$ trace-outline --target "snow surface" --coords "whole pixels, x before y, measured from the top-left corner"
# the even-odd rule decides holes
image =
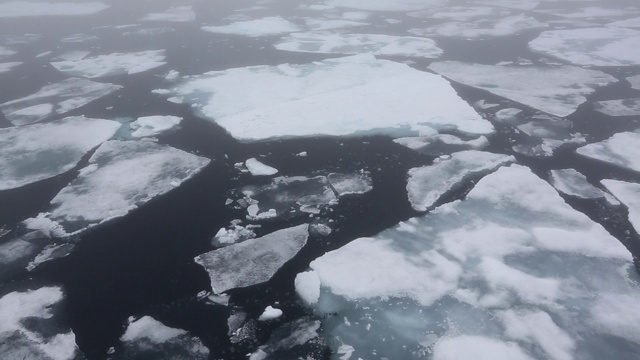
[[[139,20],[143,21],[157,21],[180,22],[186,22],[195,21],[196,15],[191,6],[180,6],[178,7],[172,7],[163,12],[157,13],[151,13],[146,15]]]
[[[638,234],[640,234],[640,184],[616,180],[605,179],[600,182],[621,202],[628,208],[629,213],[628,217],[630,222],[633,226]]]
[[[71,16],[95,14],[108,8],[109,6],[100,2],[58,2],[32,1],[8,1],[0,4],[0,18],[7,17],[43,16]]]
[[[431,36],[454,37],[472,39],[493,37],[508,36],[518,34],[529,30],[542,29],[548,27],[547,23],[541,22],[530,16],[521,14],[506,17],[490,18],[483,18],[475,20],[459,21],[449,22],[443,23],[426,28],[416,28],[408,30],[411,33],[420,36]]]
[[[596,88],[618,81],[614,77],[599,71],[592,70],[569,66],[545,67],[513,67],[477,64],[451,61],[431,63],[430,69],[454,81],[484,90],[541,111],[561,117],[567,116],[573,113],[582,103],[586,102],[586,96],[594,92]],[[526,82],[519,80],[527,78]]]
[[[8,72],[14,68],[24,63],[20,62],[3,62],[5,63],[0,63],[0,74]]]
[[[603,191],[589,183],[584,175],[573,169],[560,169],[558,170],[551,170],[551,184],[559,191],[567,195],[585,199],[592,199],[603,198],[605,195]]]
[[[352,8],[356,9],[376,11],[411,11],[442,6],[447,4],[448,0],[371,0],[367,1],[355,0],[328,0],[324,3],[329,6]]]
[[[268,17],[259,19],[235,22],[227,25],[215,26],[206,26],[202,27],[202,30],[213,33],[237,35],[252,37],[271,36],[295,32],[302,30],[297,25],[281,17],[275,16],[277,17]]]
[[[140,73],[165,65],[165,50],[150,50],[130,53],[115,53],[85,58],[78,60],[66,60],[51,63],[56,69],[70,76],[80,76],[88,78],[97,78],[116,75]]]
[[[281,267],[298,253],[306,244],[308,236],[308,224],[298,226],[276,231],[259,238],[249,240],[200,255],[195,258],[196,262],[207,270],[211,281],[211,286],[214,293],[221,293],[231,289],[247,287],[268,281]]]
[[[615,134],[609,139],[599,142],[586,145],[577,149],[577,153],[583,156],[608,163],[640,173],[640,133],[630,132],[623,132]]]
[[[456,129],[465,133],[483,134],[492,133],[493,127],[460,98],[448,82],[439,76],[413,69],[406,65],[384,60],[378,60],[370,55],[358,55],[300,65],[256,66],[216,71],[193,77],[172,89],[173,95],[182,97],[204,117],[216,122],[236,138],[245,141],[252,141],[274,138],[327,135],[338,136],[354,136],[362,134],[384,134],[405,136],[423,133],[433,134],[435,129]]]
[[[297,274],[296,278],[294,283],[296,292],[304,302],[308,305],[315,305],[320,297],[320,287],[321,285],[319,277],[315,271],[311,270]]]
[[[113,136],[121,126],[118,122],[107,120],[78,117],[70,117],[44,124],[37,124],[21,127],[0,128],[0,146],[2,153],[0,160],[0,190],[13,189],[47,179],[66,172],[74,168],[85,154]]]
[[[56,83],[43,86],[39,91],[28,96],[0,104],[0,109],[8,120],[17,126],[29,124],[43,120],[52,115],[60,115],[85,105],[95,100],[122,88],[120,85],[105,83],[94,82],[86,79],[78,78],[69,78]]]
[[[165,133],[174,129],[181,123],[182,119],[181,117],[173,116],[146,116],[138,118],[138,119],[130,124],[130,128],[134,130],[131,136],[134,137],[143,137],[156,136]]]
[[[331,173],[327,176],[327,179],[338,196],[340,197],[353,194],[363,194],[373,189],[372,184],[372,180],[369,173],[362,170],[361,172],[353,174]]]
[[[278,173],[278,170],[270,166],[264,164],[254,158],[251,158],[245,161],[245,165],[249,171],[253,176],[269,176]]]
[[[629,99],[612,100],[600,101],[594,102],[594,110],[609,116],[640,116],[640,98],[631,98]]]
[[[265,321],[274,319],[279,318],[283,314],[282,310],[275,308],[271,306],[267,306],[263,313],[259,316],[258,320],[261,321]]]

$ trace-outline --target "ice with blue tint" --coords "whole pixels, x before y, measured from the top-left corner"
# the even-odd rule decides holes
[[[165,65],[165,50],[148,50],[129,53],[114,53],[89,57],[77,60],[68,60],[53,62],[50,64],[61,72],[71,76],[80,76],[88,78],[96,78],[126,74],[134,74],[143,72]]]
[[[570,196],[586,199],[596,199],[605,197],[605,193],[600,189],[589,183],[586,177],[582,174],[574,169],[557,169],[555,170],[551,170],[551,179],[550,183],[560,192]]]
[[[57,2],[35,1],[9,1],[0,4],[0,18],[7,17],[27,17],[50,16],[68,16],[89,15],[98,13],[110,7],[102,2]]]
[[[207,32],[222,34],[227,34],[253,37],[270,36],[290,33],[302,30],[295,24],[281,17],[267,17],[253,20],[240,21],[226,25],[210,26],[205,26],[201,29]]]
[[[638,234],[640,234],[640,184],[636,183],[621,181],[617,180],[605,179],[600,182],[621,202],[628,208],[628,217],[630,222],[633,226]]]
[[[520,14],[509,16],[500,16],[493,18],[482,18],[473,20],[457,21],[448,22],[435,25],[425,28],[415,28],[408,31],[419,36],[448,37],[453,37],[471,39],[496,37],[513,35],[532,30],[541,29],[548,27],[546,23],[537,20],[530,16]]]
[[[637,172],[640,172],[640,133],[634,132],[623,132],[615,134],[611,137],[603,141],[586,145],[577,149],[577,153],[583,156]]]
[[[277,66],[255,66],[208,72],[202,75],[189,77],[171,90],[171,95],[191,104],[193,109],[201,116],[215,122],[241,141],[252,141],[276,138],[328,135],[335,136],[354,136],[370,134],[381,134],[395,136],[411,136],[434,133],[438,130],[453,130],[473,134],[485,134],[493,132],[492,124],[483,118],[457,94],[448,82],[440,76],[414,69],[404,64],[385,60],[379,60],[371,55],[358,55],[304,64],[284,64]]]
[[[443,205],[424,216],[413,218],[370,238],[360,238],[311,262],[310,267],[320,280],[320,297],[314,309],[324,317],[323,326],[327,340],[335,352],[349,353],[352,359],[376,357],[394,359],[452,359],[487,358],[557,360],[614,358],[631,360],[640,350],[640,315],[629,311],[631,304],[640,300],[640,288],[630,252],[602,227],[564,202],[553,187],[523,166],[510,165],[482,178],[463,200]]]
[[[355,0],[328,0],[324,3],[329,6],[341,7],[377,11],[411,11],[443,6],[447,4],[449,0],[371,0],[367,1]]]
[[[620,116],[640,116],[640,98],[630,98],[628,99],[610,100],[594,102],[594,110],[609,116],[619,117]]]

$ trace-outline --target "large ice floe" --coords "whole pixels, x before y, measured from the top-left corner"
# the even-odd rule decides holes
[[[550,183],[560,192],[570,196],[586,199],[596,199],[605,197],[605,193],[600,189],[590,184],[584,175],[574,169],[559,169],[555,170],[551,170],[551,179]]]
[[[75,343],[75,335],[72,331],[63,332],[63,326],[55,319],[56,309],[64,297],[61,287],[50,286],[34,290],[18,291],[7,294],[0,298],[0,353],[3,359],[30,359],[53,360],[71,360],[84,358],[80,353]]]
[[[416,70],[404,64],[385,60],[379,60],[371,55],[357,55],[300,65],[258,66],[215,71],[192,77],[171,90],[171,95],[183,98],[185,102],[191,103],[200,115],[217,123],[237,139],[249,141],[286,137],[328,135],[337,136],[354,136],[368,134],[382,134],[402,136],[421,134],[432,134],[441,129],[456,129],[462,132],[476,134],[484,134],[493,132],[493,127],[460,98],[448,82],[440,76]]]
[[[364,10],[381,11],[411,11],[441,6],[446,5],[449,0],[373,0],[369,1],[351,0],[327,0],[324,4],[331,6],[351,8]]]
[[[408,220],[371,238],[360,238],[313,261],[310,266],[320,279],[321,293],[315,309],[328,316],[323,321],[329,343],[336,352],[348,349],[352,359],[369,357],[397,359],[552,359],[557,360],[614,358],[631,360],[640,350],[640,316],[630,315],[628,305],[640,300],[640,288],[630,252],[600,225],[567,205],[553,188],[526,168],[518,165],[501,168],[479,181],[464,200],[443,205],[426,215]]]
[[[609,139],[599,142],[586,145],[577,149],[577,153],[583,156],[611,164],[640,173],[640,133],[634,132],[622,132],[614,135]]]
[[[143,72],[165,65],[165,50],[149,50],[130,53],[115,53],[85,58],[78,60],[69,60],[54,62],[51,63],[56,69],[70,76],[80,76],[88,78],[95,78],[126,74],[134,74]]]
[[[194,21],[196,17],[196,14],[191,6],[179,6],[177,7],[172,7],[163,12],[157,13],[151,13],[146,15],[139,20],[143,21],[157,21],[180,22],[187,22]]]
[[[609,116],[640,116],[640,98],[630,98],[632,99],[627,99],[611,100],[594,102],[594,110]]]
[[[5,17],[49,16],[61,16],[88,15],[97,13],[110,7],[102,2],[57,2],[35,1],[8,1],[0,4],[0,18]]]
[[[415,28],[408,31],[419,36],[432,36],[455,37],[473,39],[514,35],[528,30],[541,29],[548,27],[546,23],[537,20],[530,16],[521,14],[511,16],[491,18],[484,18],[473,20],[446,22],[426,28]]]
[[[17,127],[4,128],[0,129],[0,150],[2,154],[0,158],[0,190],[13,189],[53,177],[73,169],[88,152],[113,136],[120,127],[120,123],[114,121],[81,117],[70,117],[48,123]]]
[[[0,109],[8,120],[16,126],[30,124],[42,120],[54,115],[60,115],[85,105],[99,98],[107,95],[122,88],[120,85],[96,82],[81,78],[69,78],[56,83],[43,86],[39,91],[28,96],[0,104]]]
[[[301,29],[295,24],[281,17],[268,17],[259,19],[240,21],[226,25],[214,26],[206,26],[202,27],[202,30],[213,33],[237,35],[252,37],[269,36],[277,35],[300,31]]]
[[[560,59],[577,65],[592,66],[621,66],[640,65],[640,31],[625,28],[607,27],[605,28],[589,28],[545,31],[529,43],[529,47],[534,51]]]
[[[603,72],[570,66],[536,67],[519,67],[476,64],[453,61],[431,63],[430,69],[454,81],[484,90],[541,111],[561,117],[567,116],[576,111],[579,105],[586,102],[586,96],[594,92],[596,88],[616,82],[617,79]],[[527,79],[526,83],[520,79]]]
[[[346,34],[317,32],[315,33],[293,33],[274,46],[278,49],[287,51],[317,53],[358,54],[363,54],[367,53],[375,55],[438,58],[443,52],[432,39],[417,37],[406,37],[375,34]]]
[[[259,238],[249,240],[212,251],[198,256],[194,260],[208,272],[213,292],[220,293],[233,289],[246,287],[266,282],[287,262],[295,256],[306,244],[308,237],[308,226],[306,224],[276,231]]]
[[[41,214],[40,218],[49,219],[63,227],[67,233],[76,233],[88,228],[125,215],[154,198],[168,192],[199,172],[211,160],[170,147],[146,141],[120,141],[112,140],[102,144],[90,158],[88,166],[80,170],[79,176],[57,194],[51,201],[49,213]]]
[[[616,180],[605,179],[600,182],[619,200],[627,207],[629,220],[635,229],[636,233],[640,234],[640,184]]]

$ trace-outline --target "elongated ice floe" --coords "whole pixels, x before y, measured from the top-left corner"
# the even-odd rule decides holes
[[[640,234],[640,184],[616,180],[605,179],[600,182],[621,202],[627,207],[629,213],[628,216],[630,222],[633,226],[638,234]]]
[[[292,33],[274,46],[278,49],[287,51],[317,53],[360,54],[368,53],[375,55],[438,58],[443,52],[433,40],[427,38],[394,36],[378,34],[346,34],[318,32],[314,33]]]
[[[99,98],[107,95],[122,88],[120,85],[105,83],[94,82],[83,78],[70,78],[43,87],[37,92],[28,96],[0,104],[0,109],[8,120],[17,126],[29,124],[43,120],[50,116],[56,115],[60,115],[85,105]]]
[[[636,116],[640,115],[640,98],[631,98],[629,99],[611,100],[594,102],[594,110],[609,116]]]
[[[252,239],[200,255],[194,259],[199,264],[208,272],[213,292],[218,293],[233,289],[246,287],[266,282],[287,262],[295,256],[306,244],[308,236],[308,226],[307,224],[276,231],[260,238]]]
[[[151,13],[146,15],[139,20],[143,21],[157,21],[180,22],[187,22],[194,21],[196,17],[196,14],[191,6],[180,6],[176,7],[172,7],[168,9],[163,12],[157,13]]]
[[[121,125],[114,121],[81,117],[70,117],[44,124],[37,124],[21,127],[12,127],[0,129],[0,147],[2,154],[0,158],[0,190],[13,189],[53,177],[73,169],[85,154],[113,136]]]
[[[0,46],[0,58],[14,55],[17,53],[13,50],[3,46]]]
[[[4,17],[49,16],[63,16],[86,15],[95,14],[110,7],[102,2],[54,2],[32,1],[10,1],[0,4],[0,18]]]
[[[577,149],[577,153],[583,156],[608,163],[633,171],[640,172],[640,133],[632,132],[622,132],[614,135],[609,139],[596,143],[586,145]]]
[[[589,28],[562,30],[554,30],[542,32],[540,36],[530,42],[529,46],[531,50],[563,60],[577,65],[590,66],[625,66],[640,65],[640,31],[624,28],[609,27],[605,28]]]
[[[170,131],[178,127],[182,120],[181,117],[167,115],[167,116],[156,115],[154,116],[147,116],[138,118],[138,119],[130,124],[130,128],[134,130],[131,135],[133,137],[146,137],[159,135]]]
[[[3,62],[5,63],[0,63],[0,74],[8,72],[14,68],[24,63],[20,62]]]
[[[150,70],[166,64],[164,50],[150,50],[130,53],[115,53],[90,57],[77,60],[69,60],[54,62],[51,63],[56,69],[70,76],[80,76],[88,78],[95,78],[126,74],[134,74]]]
[[[270,36],[284,34],[302,30],[297,25],[281,17],[267,17],[265,18],[237,22],[226,25],[214,26],[205,26],[201,29],[207,32],[225,34],[238,35],[251,37]]]
[[[560,169],[558,170],[551,170],[551,185],[555,187],[559,191],[567,195],[585,199],[593,199],[602,198],[606,195],[602,190],[590,184],[585,176],[579,172],[573,169]]]
[[[493,127],[460,98],[448,82],[440,76],[416,70],[404,64],[377,59],[371,55],[359,55],[300,65],[258,66],[209,72],[189,79],[172,89],[172,95],[183,98],[185,102],[190,103],[201,116],[216,122],[236,138],[245,141],[252,141],[274,138],[327,135],[338,136],[353,136],[368,134],[383,134],[397,136],[417,135],[422,133],[433,134],[435,130],[456,129],[462,132],[477,134],[485,134],[493,132]]]
[[[478,150],[483,148],[489,145],[489,141],[485,136],[481,136],[469,140],[463,139],[457,136],[449,134],[437,134],[433,135],[420,137],[409,137],[394,139],[394,142],[418,152],[433,156],[438,156],[446,154],[449,154],[460,151],[473,149]]]
[[[311,262],[310,267],[320,280],[320,296],[315,309],[328,316],[323,319],[326,337],[334,352],[345,345],[351,348],[352,358],[365,358],[374,351],[377,357],[395,359],[424,359],[431,353],[434,359],[494,358],[538,360],[566,360],[580,357],[599,358],[605,354],[619,358],[633,357],[640,348],[640,328],[637,315],[626,306],[640,299],[639,277],[633,266],[632,257],[628,250],[602,227],[564,202],[553,187],[523,166],[511,165],[481,179],[464,200],[446,204],[424,216],[411,219],[370,238],[360,238]]]
[[[443,23],[426,28],[415,28],[408,31],[419,36],[435,36],[450,37],[469,38],[474,39],[479,38],[496,37],[514,35],[528,30],[541,29],[548,27],[546,23],[537,20],[530,16],[521,14],[511,16],[488,19],[484,18],[470,21],[459,21]]]
[[[476,64],[453,61],[432,63],[428,68],[454,81],[484,90],[541,111],[561,117],[567,116],[576,111],[579,105],[586,102],[586,96],[594,92],[596,88],[616,82],[617,79],[603,72],[570,66],[540,67],[516,67]],[[526,83],[518,79],[527,79]]]
[[[449,0],[372,0],[368,1],[352,0],[328,0],[324,3],[330,6],[352,8],[357,9],[377,11],[411,11],[446,5]]]

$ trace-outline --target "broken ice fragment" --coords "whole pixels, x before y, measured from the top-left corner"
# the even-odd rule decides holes
[[[211,286],[214,293],[221,293],[231,289],[246,287],[266,282],[287,262],[297,254],[307,242],[308,234],[308,225],[305,224],[290,228],[279,230],[259,238],[249,240],[200,255],[194,260],[208,272],[211,282]]]
[[[624,132],[613,135],[610,139],[599,142],[586,145],[577,149],[577,153],[583,156],[601,161],[634,171],[640,172],[640,133],[630,132]]]
[[[56,69],[70,76],[80,76],[88,78],[95,78],[125,74],[134,74],[150,70],[166,64],[164,50],[150,50],[141,52],[127,53],[115,53],[85,58],[78,60],[69,60],[54,62],[51,63]]]
[[[216,26],[207,26],[201,27],[203,31],[214,33],[238,35],[251,37],[270,36],[300,31],[298,26],[287,20],[281,17],[267,17],[265,18],[236,22],[228,25]]]
[[[4,63],[0,63],[0,74],[7,72],[8,72],[15,67],[20,65],[24,63],[20,62],[6,62]]]
[[[354,194],[363,194],[373,189],[372,184],[372,180],[369,173],[362,170],[361,172],[352,174],[332,173],[327,176],[327,178],[332,187],[339,197]]]
[[[88,15],[97,13],[108,8],[108,5],[98,2],[58,2],[54,3],[39,1],[11,1],[0,4],[0,18],[5,17],[45,16],[65,16]]]
[[[600,182],[620,201],[627,207],[629,213],[628,217],[630,222],[633,226],[638,234],[640,234],[640,184],[616,180],[605,179]]]
[[[594,199],[603,198],[605,195],[603,191],[589,183],[584,175],[573,169],[561,169],[559,170],[551,170],[551,184],[559,191],[567,195],[585,199]]]
[[[296,292],[302,299],[307,305],[315,305],[320,297],[320,288],[321,284],[317,274],[312,270],[300,273],[296,276],[295,281],[295,288]]]
[[[270,166],[264,164],[254,158],[251,158],[245,161],[245,165],[251,174],[255,176],[268,176],[276,174],[278,170]]]
[[[181,123],[182,119],[181,117],[173,116],[146,116],[138,118],[138,119],[130,124],[130,128],[134,130],[131,136],[136,138],[141,137],[157,136],[157,135],[165,133],[174,129]]]
[[[282,310],[275,308],[271,306],[267,306],[263,313],[259,316],[258,320],[261,321],[265,321],[274,319],[279,318],[283,314]]]
[[[455,37],[471,39],[506,36],[518,34],[528,30],[541,29],[548,27],[546,23],[539,21],[532,17],[521,14],[519,15],[510,16],[491,19],[483,18],[471,21],[459,21],[443,23],[426,28],[416,28],[408,30],[411,33],[420,36],[430,36]]]
[[[626,78],[626,79],[630,84],[633,89],[640,90],[640,75],[637,75]]]
[[[640,98],[633,98],[629,99],[611,100],[594,102],[594,110],[609,116],[613,116],[617,117],[622,116],[640,116]]]
[[[176,7],[172,7],[163,12],[159,13],[151,13],[144,16],[139,20],[146,21],[157,21],[180,22],[187,22],[195,20],[196,15],[191,6],[180,6]]]
[[[446,154],[450,154],[454,152],[473,149],[479,150],[489,145],[489,141],[484,135],[470,140],[465,140],[457,136],[448,134],[437,134],[435,135],[420,137],[409,137],[394,139],[394,142],[423,154],[434,156],[438,156]]]

